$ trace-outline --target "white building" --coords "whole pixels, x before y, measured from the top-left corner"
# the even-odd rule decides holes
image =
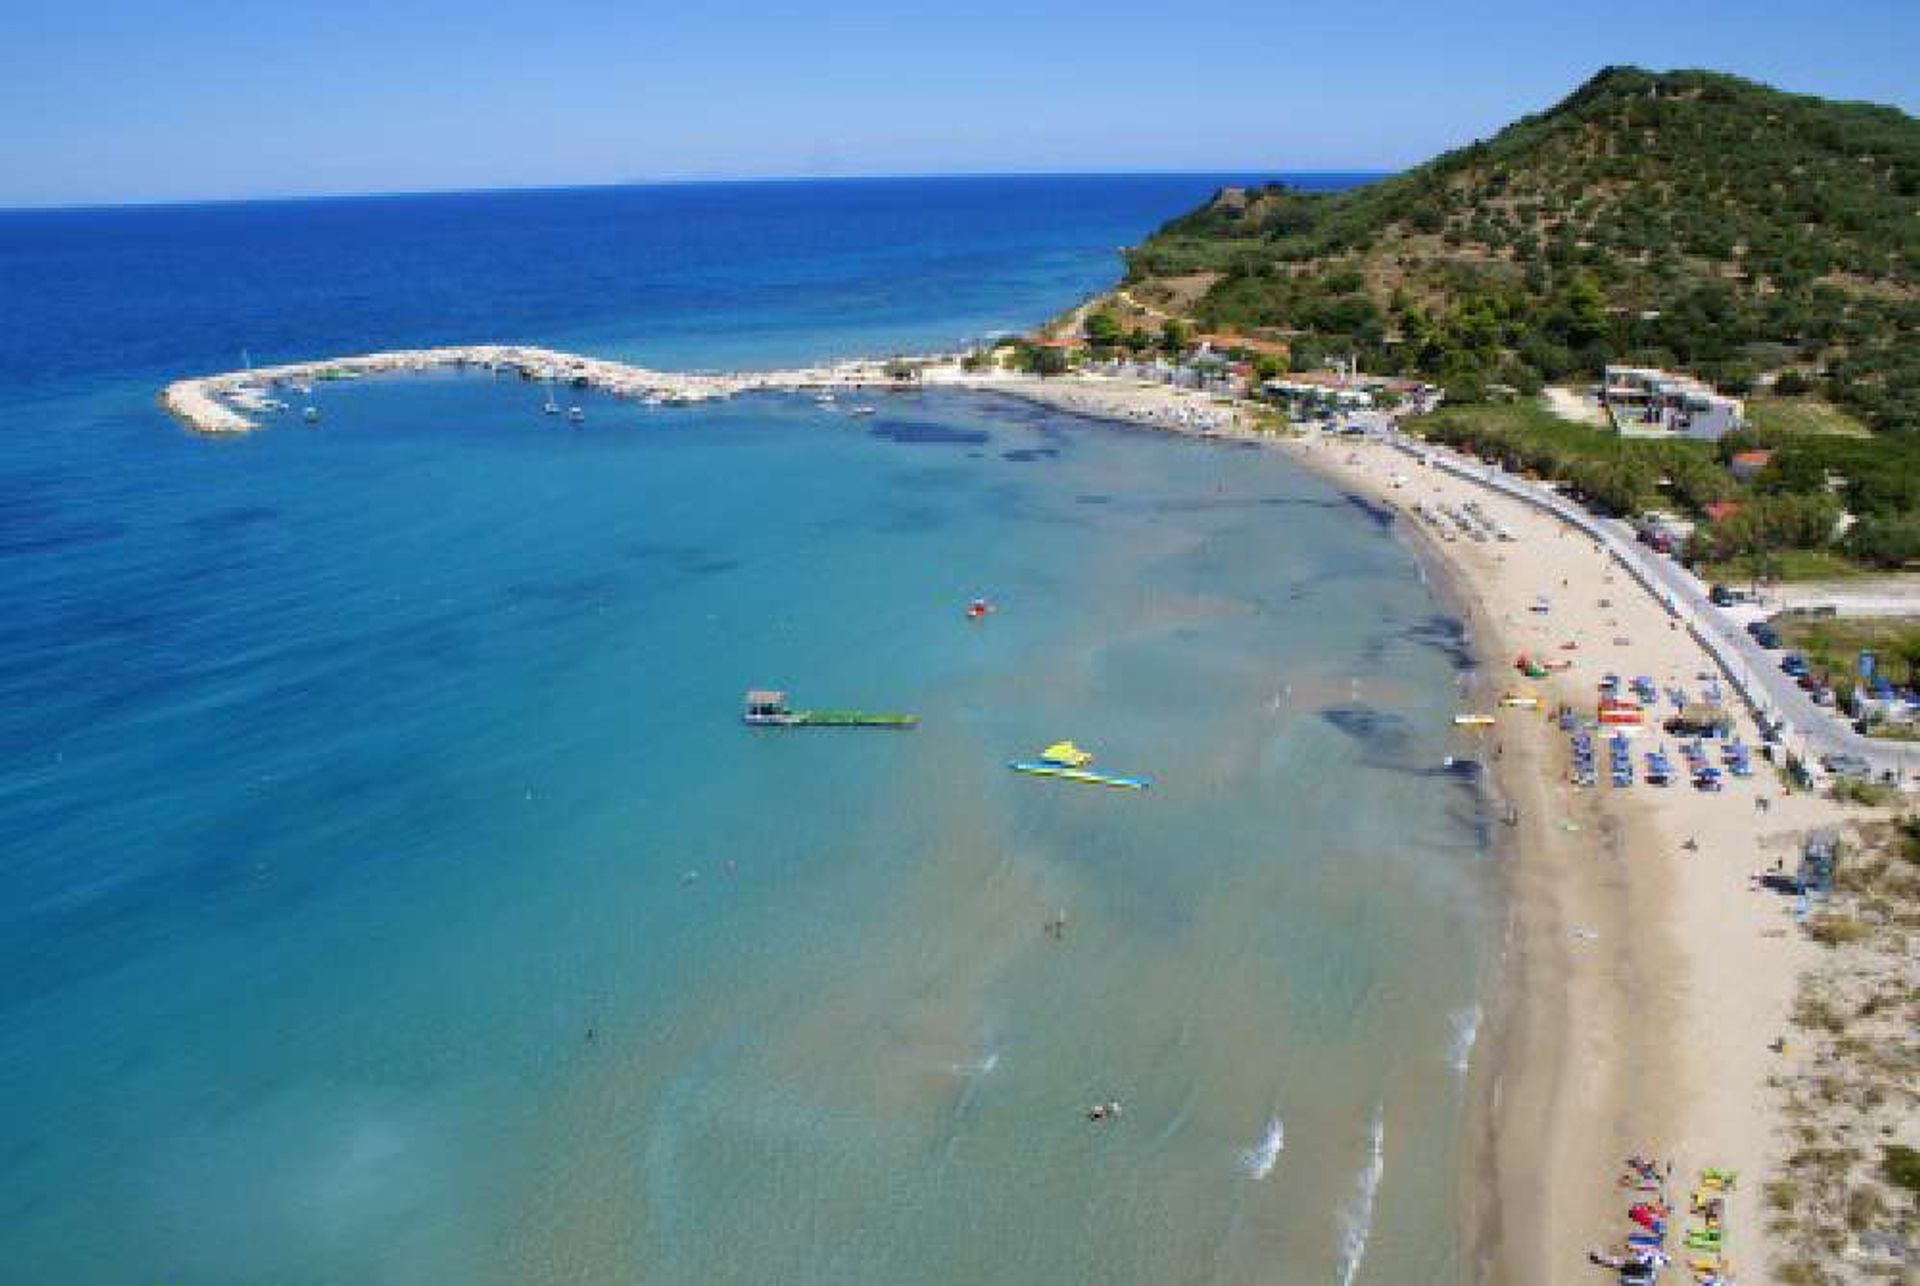
[[[1714,441],[1744,425],[1744,410],[1740,400],[1719,394],[1708,385],[1692,377],[1657,369],[1609,365],[1605,369],[1602,397],[1616,430],[1625,436],[1650,437],[1675,436]]]

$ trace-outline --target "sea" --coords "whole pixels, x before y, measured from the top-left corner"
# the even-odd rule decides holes
[[[1496,914],[1486,809],[1446,727],[1468,669],[1464,630],[1428,582],[1394,519],[1269,451],[1189,440],[954,390],[877,395],[871,417],[781,394],[673,409],[575,392],[583,423],[542,415],[540,385],[475,372],[321,384],[314,425],[292,410],[242,438],[195,437],[155,404],[165,380],[243,365],[442,342],[529,342],[678,369],[738,368],[944,348],[1034,324],[1114,280],[1121,248],[1240,175],[1156,175],[710,184],[0,213],[0,1279],[20,1283],[1408,1283],[1465,1279],[1459,1212],[1467,1080]],[[748,688],[785,689],[795,705],[913,713],[914,730],[760,729],[739,718]],[[1121,791],[1008,771],[1062,737],[1151,789]]]

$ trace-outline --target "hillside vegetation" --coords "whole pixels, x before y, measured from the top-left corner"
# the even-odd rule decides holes
[[[1803,97],[1717,73],[1607,68],[1554,108],[1388,180],[1327,195],[1274,186],[1223,190],[1128,253],[1128,295],[1189,315],[1202,329],[1281,334],[1294,339],[1295,366],[1315,365],[1322,354],[1356,352],[1366,370],[1427,374],[1446,385],[1451,401],[1476,401],[1493,382],[1529,391],[1544,381],[1595,374],[1609,359],[1685,367],[1740,393],[1762,372],[1792,370],[1786,387],[1823,395],[1876,430],[1920,430],[1920,120],[1892,108]]]

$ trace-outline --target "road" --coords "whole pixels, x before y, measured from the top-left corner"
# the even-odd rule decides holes
[[[1395,431],[1385,435],[1398,450],[1551,513],[1602,541],[1615,561],[1653,592],[1715,659],[1728,680],[1737,687],[1757,714],[1782,722],[1785,743],[1802,758],[1815,763],[1834,753],[1857,756],[1896,780],[1920,778],[1920,745],[1866,737],[1816,703],[1778,666],[1779,656],[1760,647],[1744,630],[1739,620],[1709,603],[1706,586],[1679,565],[1639,544],[1625,522],[1599,518],[1556,491],[1516,478],[1495,467]]]

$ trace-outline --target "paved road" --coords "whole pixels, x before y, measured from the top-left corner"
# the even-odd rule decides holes
[[[1619,564],[1659,597],[1710,653],[1757,714],[1782,720],[1789,748],[1814,762],[1833,754],[1859,755],[1880,772],[1902,780],[1920,778],[1920,744],[1868,738],[1819,705],[1778,667],[1779,655],[1762,648],[1747,635],[1738,620],[1710,604],[1706,586],[1675,562],[1640,545],[1624,522],[1599,518],[1557,492],[1443,448],[1393,431],[1386,435],[1402,451],[1552,513],[1602,541]]]

